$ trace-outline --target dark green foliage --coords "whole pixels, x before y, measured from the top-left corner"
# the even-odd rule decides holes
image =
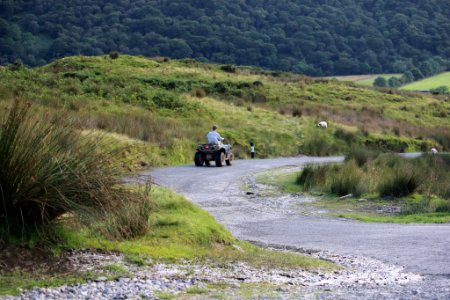
[[[374,81],[373,86],[378,87],[387,87],[388,85],[388,83],[384,77],[378,76],[380,77],[377,77]]]
[[[98,141],[88,137],[84,137],[75,131],[73,126],[66,122],[63,115],[55,119],[49,115],[39,116],[30,113],[30,104],[17,100],[6,117],[0,121],[0,234],[7,236],[22,236],[27,232],[38,230],[68,212],[87,222],[97,221],[103,218],[121,219],[121,223],[115,222],[109,227],[110,237],[132,237],[146,230],[149,210],[146,197],[136,193],[132,193],[116,187],[116,170],[109,166],[106,155],[100,155],[96,150]],[[132,216],[123,214],[115,215],[125,206],[129,207],[134,206],[139,213]]]
[[[113,51],[109,53],[109,56],[111,59],[115,59],[119,58],[119,52],[115,51]]]
[[[330,192],[339,196],[344,196],[350,194],[354,197],[358,197],[362,195],[367,189],[367,185],[363,180],[363,176],[362,172],[355,163],[354,161],[350,161],[341,167],[336,169],[336,173],[332,175],[328,173],[330,184]]]
[[[233,64],[258,66],[284,71],[293,71],[310,75],[325,75],[391,72],[404,72],[416,66],[413,77],[428,76],[439,67],[448,67],[448,61],[428,58],[449,58],[448,31],[448,13],[450,5],[448,1],[418,1],[410,0],[394,1],[382,0],[375,3],[371,0],[353,1],[229,1],[221,0],[205,2],[196,0],[182,1],[124,1],[118,0],[106,1],[96,0],[82,3],[75,1],[64,2],[53,0],[45,1],[5,0],[0,2],[0,64],[7,64],[19,57],[26,65],[39,65],[59,57],[82,54],[87,55],[108,54],[115,50],[126,54],[180,58],[193,57],[203,61],[209,61],[227,64],[222,67],[225,72],[234,72]]]
[[[389,174],[385,175],[384,180],[379,184],[378,191],[381,196],[404,197],[413,194],[423,182],[421,174],[413,166],[402,163],[397,163],[389,170]]]
[[[225,72],[231,73],[235,73],[236,71],[236,67],[232,65],[226,65],[222,66],[219,68]]]
[[[450,93],[450,91],[448,87],[446,86],[439,86],[439,87],[432,89],[430,89],[430,91],[432,94],[441,95],[449,95]]]
[[[344,130],[345,129],[338,128],[334,133],[334,135],[335,137],[344,141],[348,144],[352,144],[356,142],[357,138],[357,134],[356,133]]]
[[[450,155],[423,155],[417,158],[404,158],[395,154],[381,154],[373,152],[365,153],[360,149],[347,155],[345,163],[340,165],[306,166],[301,173],[297,176],[296,183],[303,186],[306,191],[318,191],[339,196],[351,194],[357,198],[367,192],[372,194],[376,194],[388,201],[396,201],[400,198],[405,198],[405,204],[402,209],[402,213],[411,214],[429,212],[450,212]],[[415,192],[422,196],[412,196]]]
[[[354,160],[358,167],[362,167],[363,166],[370,161],[371,161],[375,159],[380,155],[379,151],[370,150],[359,147],[352,147],[349,152],[345,157],[345,161],[349,161]]]
[[[395,88],[401,86],[402,82],[396,77],[390,77],[387,82],[389,87],[391,87]]]
[[[328,166],[306,165],[303,169],[301,173],[297,176],[296,183],[303,186],[306,190],[311,190],[316,187],[326,184]]]

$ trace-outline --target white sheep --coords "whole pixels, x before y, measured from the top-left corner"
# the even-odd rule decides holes
[[[439,151],[435,148],[431,148],[431,153],[433,154],[437,154],[438,152]]]
[[[320,121],[317,125],[317,127],[322,128],[327,128],[327,122],[325,121]]]

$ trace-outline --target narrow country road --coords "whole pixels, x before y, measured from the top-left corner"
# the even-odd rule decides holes
[[[272,210],[264,209],[263,204],[259,205],[254,201],[250,202],[242,190],[243,178],[252,174],[273,168],[311,163],[341,162],[344,157],[332,157],[322,158],[301,156],[293,158],[242,160],[235,161],[233,167],[196,167],[192,165],[158,169],[140,175],[144,177],[151,175],[156,183],[168,187],[182,194],[211,213],[239,239],[249,240],[265,244],[288,246],[311,250],[328,250],[339,254],[371,257],[387,263],[404,266],[408,271],[450,279],[450,224],[440,224],[414,225],[363,223],[347,220],[322,217],[306,216],[276,209]]]

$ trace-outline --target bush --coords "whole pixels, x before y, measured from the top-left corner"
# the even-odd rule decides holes
[[[339,167],[338,172],[329,175],[330,177],[330,192],[339,196],[345,196],[343,195],[353,194],[354,197],[358,197],[368,190],[367,189],[366,185],[363,181],[364,176],[363,172],[359,169],[354,160],[352,160]]]
[[[357,147],[355,148],[351,148],[348,154],[346,155],[345,160],[346,161],[354,160],[359,167],[363,166],[370,161],[374,160],[375,159],[380,155],[379,151],[370,150],[363,148]]]
[[[325,166],[306,165],[296,179],[296,184],[303,185],[305,190],[311,190],[317,187],[323,187],[326,183],[327,173],[330,167],[325,165]]]
[[[112,59],[118,59],[119,57],[119,52],[115,51],[113,51],[109,53],[109,57]]]
[[[193,91],[193,95],[198,98],[202,98],[206,97],[206,91],[202,88],[198,88]]]
[[[431,89],[430,88],[430,93],[437,95],[449,95],[450,93],[450,91],[448,87],[446,86],[439,86],[439,87]]]
[[[69,123],[63,122],[64,116],[54,119],[47,116],[43,118],[33,118],[29,112],[31,105],[17,99],[6,118],[1,120],[0,135],[0,232],[6,236],[23,236],[27,232],[37,230],[57,219],[64,214],[69,212],[87,222],[109,215],[125,204],[135,203],[137,207],[146,205],[147,197],[141,194],[132,193],[117,186],[116,170],[108,165],[108,156],[96,153],[97,141],[77,133]],[[119,233],[115,236],[131,237],[144,231],[142,227],[136,232]],[[148,222],[137,216],[133,216],[133,222]],[[116,227],[109,230],[122,230]]]
[[[300,117],[302,116],[302,112],[301,108],[297,107],[295,107],[292,112],[292,116],[295,117]]]
[[[400,197],[407,196],[413,194],[423,182],[422,176],[416,168],[416,167],[411,164],[401,161],[400,163],[394,164],[391,168],[386,171],[378,187],[378,191],[381,197],[387,196]]]
[[[348,144],[351,144],[356,142],[356,137],[357,137],[356,133],[351,132],[340,128],[338,128],[334,133],[334,135],[335,137],[344,141]]]
[[[220,67],[221,70],[228,73],[235,73],[236,71],[236,67],[232,65],[224,65]]]

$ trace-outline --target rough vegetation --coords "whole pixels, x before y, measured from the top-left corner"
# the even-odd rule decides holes
[[[368,197],[375,200],[382,199],[396,203],[402,202],[402,213],[407,214],[432,213],[450,213],[450,158],[449,154],[437,155],[427,155],[416,158],[403,158],[397,155],[368,152],[359,149],[347,155],[345,164],[339,165],[307,166],[298,176],[296,182],[307,191],[323,192],[333,194],[337,196],[345,196],[350,194],[354,197]]]
[[[110,133],[106,147],[117,148],[116,144],[126,147],[122,154],[126,159],[126,168],[135,169],[141,166],[184,163],[190,162],[195,144],[202,141],[212,123],[219,123],[221,134],[234,146],[235,155],[239,158],[248,156],[249,140],[255,143],[258,157],[304,154],[321,155],[344,153],[354,144],[394,152],[421,150],[428,150],[433,146],[441,150],[450,149],[449,134],[450,119],[445,117],[450,113],[450,103],[442,99],[419,94],[405,94],[388,91],[383,92],[359,88],[332,80],[316,79],[285,73],[266,72],[251,68],[234,67],[231,74],[224,66],[199,63],[191,60],[171,61],[161,58],[132,57],[121,55],[113,60],[109,56],[95,57],[74,57],[62,59],[44,67],[33,69],[0,68],[0,94],[5,101],[0,103],[4,108],[14,93],[37,105],[43,111],[56,112],[66,107],[69,116],[74,117],[81,128],[105,131]],[[314,126],[319,120],[328,120],[329,129],[321,130]]]
[[[3,0],[0,4],[0,63],[4,64],[20,59],[27,65],[42,65],[55,59],[70,55],[98,55],[118,51],[128,54],[177,58],[190,57],[212,62],[259,66],[276,70],[293,71],[310,75],[337,75],[391,72],[400,73],[429,62],[429,58],[448,58],[450,54],[449,34],[450,26],[448,18],[449,2],[432,0],[422,1],[412,0],[390,1],[386,0],[338,1],[259,1],[253,0],[233,2],[220,0],[206,2],[197,0],[181,1],[126,1],[118,0],[72,1],[63,3],[55,0],[45,1]],[[420,69],[422,74],[427,71],[426,67]]]
[[[106,228],[109,237],[129,238],[144,233],[147,229],[147,221],[149,214],[149,208],[147,196],[125,190],[117,186],[117,169],[106,163],[106,156],[96,152],[97,141],[88,136],[82,136],[65,120],[61,120],[66,116],[42,115],[35,116],[30,113],[31,104],[16,100],[8,113],[0,125],[0,242],[10,237],[26,239],[34,232],[40,230],[65,214],[72,213],[82,222],[92,222],[95,218],[112,220]]]

